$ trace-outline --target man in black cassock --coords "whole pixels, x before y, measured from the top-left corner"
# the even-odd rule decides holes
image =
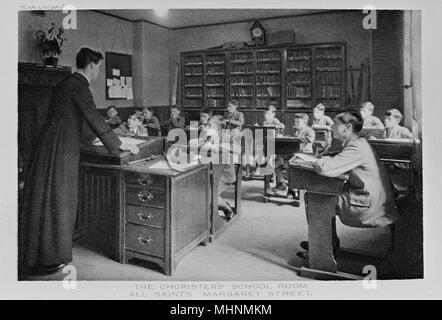
[[[22,210],[20,210],[18,247],[19,251],[19,273],[26,273],[55,271],[72,261],[72,235],[76,217],[78,197],[78,178],[80,147],[86,136],[91,139],[97,136],[111,153],[120,150],[129,150],[134,153],[138,152],[137,148],[123,144],[98,112],[89,87],[89,82],[97,78],[103,57],[102,53],[86,48],[81,48],[76,57],[77,72],[73,73],[55,87],[53,93],[48,111],[48,115],[33,153],[28,177],[26,178],[25,193]]]

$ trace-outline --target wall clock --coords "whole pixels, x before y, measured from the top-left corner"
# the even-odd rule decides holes
[[[266,31],[261,24],[257,21],[255,21],[250,30],[251,34],[251,39],[253,43],[257,46],[261,46],[266,44]]]

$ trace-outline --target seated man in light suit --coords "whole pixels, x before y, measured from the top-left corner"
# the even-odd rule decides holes
[[[140,111],[135,111],[129,115],[127,122],[120,125],[118,128],[114,129],[114,132],[119,135],[130,136],[136,136],[147,137],[148,133],[146,128],[142,126],[142,124],[144,117],[142,112]]]
[[[337,214],[345,225],[366,228],[387,226],[395,222],[397,214],[391,181],[388,175],[366,139],[359,136],[363,125],[362,117],[356,112],[345,112],[335,116],[335,122],[332,128],[334,136],[343,142],[343,149],[335,156],[324,156],[312,162],[313,166],[318,174],[330,177],[336,177],[345,173],[350,175],[344,186],[337,205]],[[336,233],[335,223],[333,223],[333,245],[335,249],[339,249],[339,240]],[[300,243],[303,249],[308,250],[308,242],[304,241]]]

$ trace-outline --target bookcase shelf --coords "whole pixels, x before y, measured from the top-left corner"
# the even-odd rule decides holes
[[[266,47],[250,47],[226,49],[213,49],[185,52],[181,53],[181,103],[184,108],[196,109],[205,107],[225,110],[229,101],[237,98],[241,107],[250,110],[260,110],[270,102],[275,103],[281,111],[293,109],[310,110],[315,105],[321,102],[328,108],[335,110],[343,109],[345,96],[346,44],[341,43],[294,44]],[[198,95],[187,95],[186,90],[199,87],[202,93]]]

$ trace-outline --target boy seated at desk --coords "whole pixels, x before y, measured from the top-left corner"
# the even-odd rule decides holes
[[[278,120],[275,115],[274,109],[270,108],[270,106],[275,106],[269,104],[269,109],[264,112],[264,119],[262,125],[264,127],[274,127],[276,130],[276,136],[282,136],[282,133],[286,126]],[[262,149],[256,151],[255,158],[252,160],[254,164],[253,166],[250,166],[250,171],[249,175],[258,174],[258,175],[265,174],[271,174],[260,168],[261,164],[265,163],[265,158]],[[273,169],[271,173],[272,177],[270,182],[273,182]],[[262,144],[267,143],[262,140]],[[272,161],[271,158],[267,161]],[[275,156],[270,156],[273,157]]]
[[[332,128],[335,137],[343,142],[343,150],[333,157],[327,156],[314,160],[310,163],[318,174],[330,177],[335,177],[348,173],[348,179],[344,186],[338,202],[336,213],[344,224],[349,226],[366,228],[387,226],[394,223],[397,214],[393,194],[392,186],[388,175],[366,139],[359,135],[362,129],[363,121],[359,113],[355,112],[345,112],[335,116],[335,123]],[[333,245],[335,249],[339,249],[339,243],[334,219],[333,224]],[[303,249],[308,250],[308,242],[304,241],[300,243]]]
[[[113,129],[117,128],[122,122],[121,118],[118,115],[118,113],[115,107],[113,106],[109,106],[107,109],[105,118],[105,122]]]
[[[383,132],[383,139],[413,139],[413,134],[405,127],[400,126],[399,124],[402,119],[402,115],[400,111],[396,109],[391,109],[386,111],[384,120],[385,128]]]
[[[312,146],[315,139],[315,133],[313,129],[308,126],[309,116],[305,113],[299,113],[295,115],[295,122],[293,134],[293,137],[297,138],[301,140],[300,150],[301,152],[310,153],[312,152]],[[276,157],[275,165],[276,185],[273,191],[286,191],[287,189],[283,173],[283,169],[287,169],[288,165],[288,160],[281,156]]]
[[[283,130],[285,129],[285,125],[279,121],[280,120],[275,117],[275,112],[274,112],[271,110],[268,110],[264,111],[264,118],[262,126],[266,126],[273,127],[278,131]]]
[[[140,111],[135,111],[130,114],[128,118],[127,123],[122,123],[119,127],[114,129],[114,132],[119,135],[130,136],[134,136],[147,137],[148,133],[146,128],[142,126],[142,122],[144,118],[142,112]]]
[[[313,113],[312,128],[319,127],[330,127],[332,126],[334,122],[333,121],[329,116],[325,115],[325,106],[321,103],[320,103],[313,108]]]
[[[161,136],[161,128],[159,119],[157,117],[153,116],[153,109],[149,107],[147,107],[143,109],[143,125],[151,136]]]
[[[241,134],[242,127],[244,124],[244,116],[242,112],[237,111],[238,106],[238,102],[237,100],[233,100],[229,102],[228,107],[229,114],[228,119],[225,119],[224,122],[226,129],[231,130],[231,133],[237,136]]]
[[[221,194],[230,187],[234,185],[236,181],[235,164],[233,163],[223,163],[223,158],[222,153],[228,152],[238,156],[241,152],[241,143],[237,136],[233,135],[227,131],[222,130],[222,121],[218,116],[209,117],[208,125],[200,135],[198,141],[199,149],[208,148],[213,152],[220,152],[218,164],[212,164],[215,166],[222,166],[223,171],[219,181],[218,196],[218,209],[223,211],[225,219],[229,222],[236,213],[235,211],[226,200],[222,198]],[[231,146],[230,141],[231,137],[233,137],[233,143]]]
[[[380,119],[375,116],[372,115],[372,114],[374,110],[374,105],[370,102],[364,102],[361,106],[360,110],[360,114],[363,120],[363,128],[372,128],[383,129],[384,127]]]
[[[210,110],[202,109],[200,112],[200,118],[198,124],[198,129],[202,131],[203,130],[209,128],[209,120],[212,115],[212,113]]]
[[[172,106],[170,111],[171,113],[170,119],[167,122],[168,127],[169,125],[169,131],[177,128],[184,129],[185,125],[185,120],[184,116],[181,115],[181,112],[178,106]]]
[[[274,115],[275,117],[276,115],[276,111],[277,109],[275,103],[270,103],[267,108],[267,110],[273,113]]]

